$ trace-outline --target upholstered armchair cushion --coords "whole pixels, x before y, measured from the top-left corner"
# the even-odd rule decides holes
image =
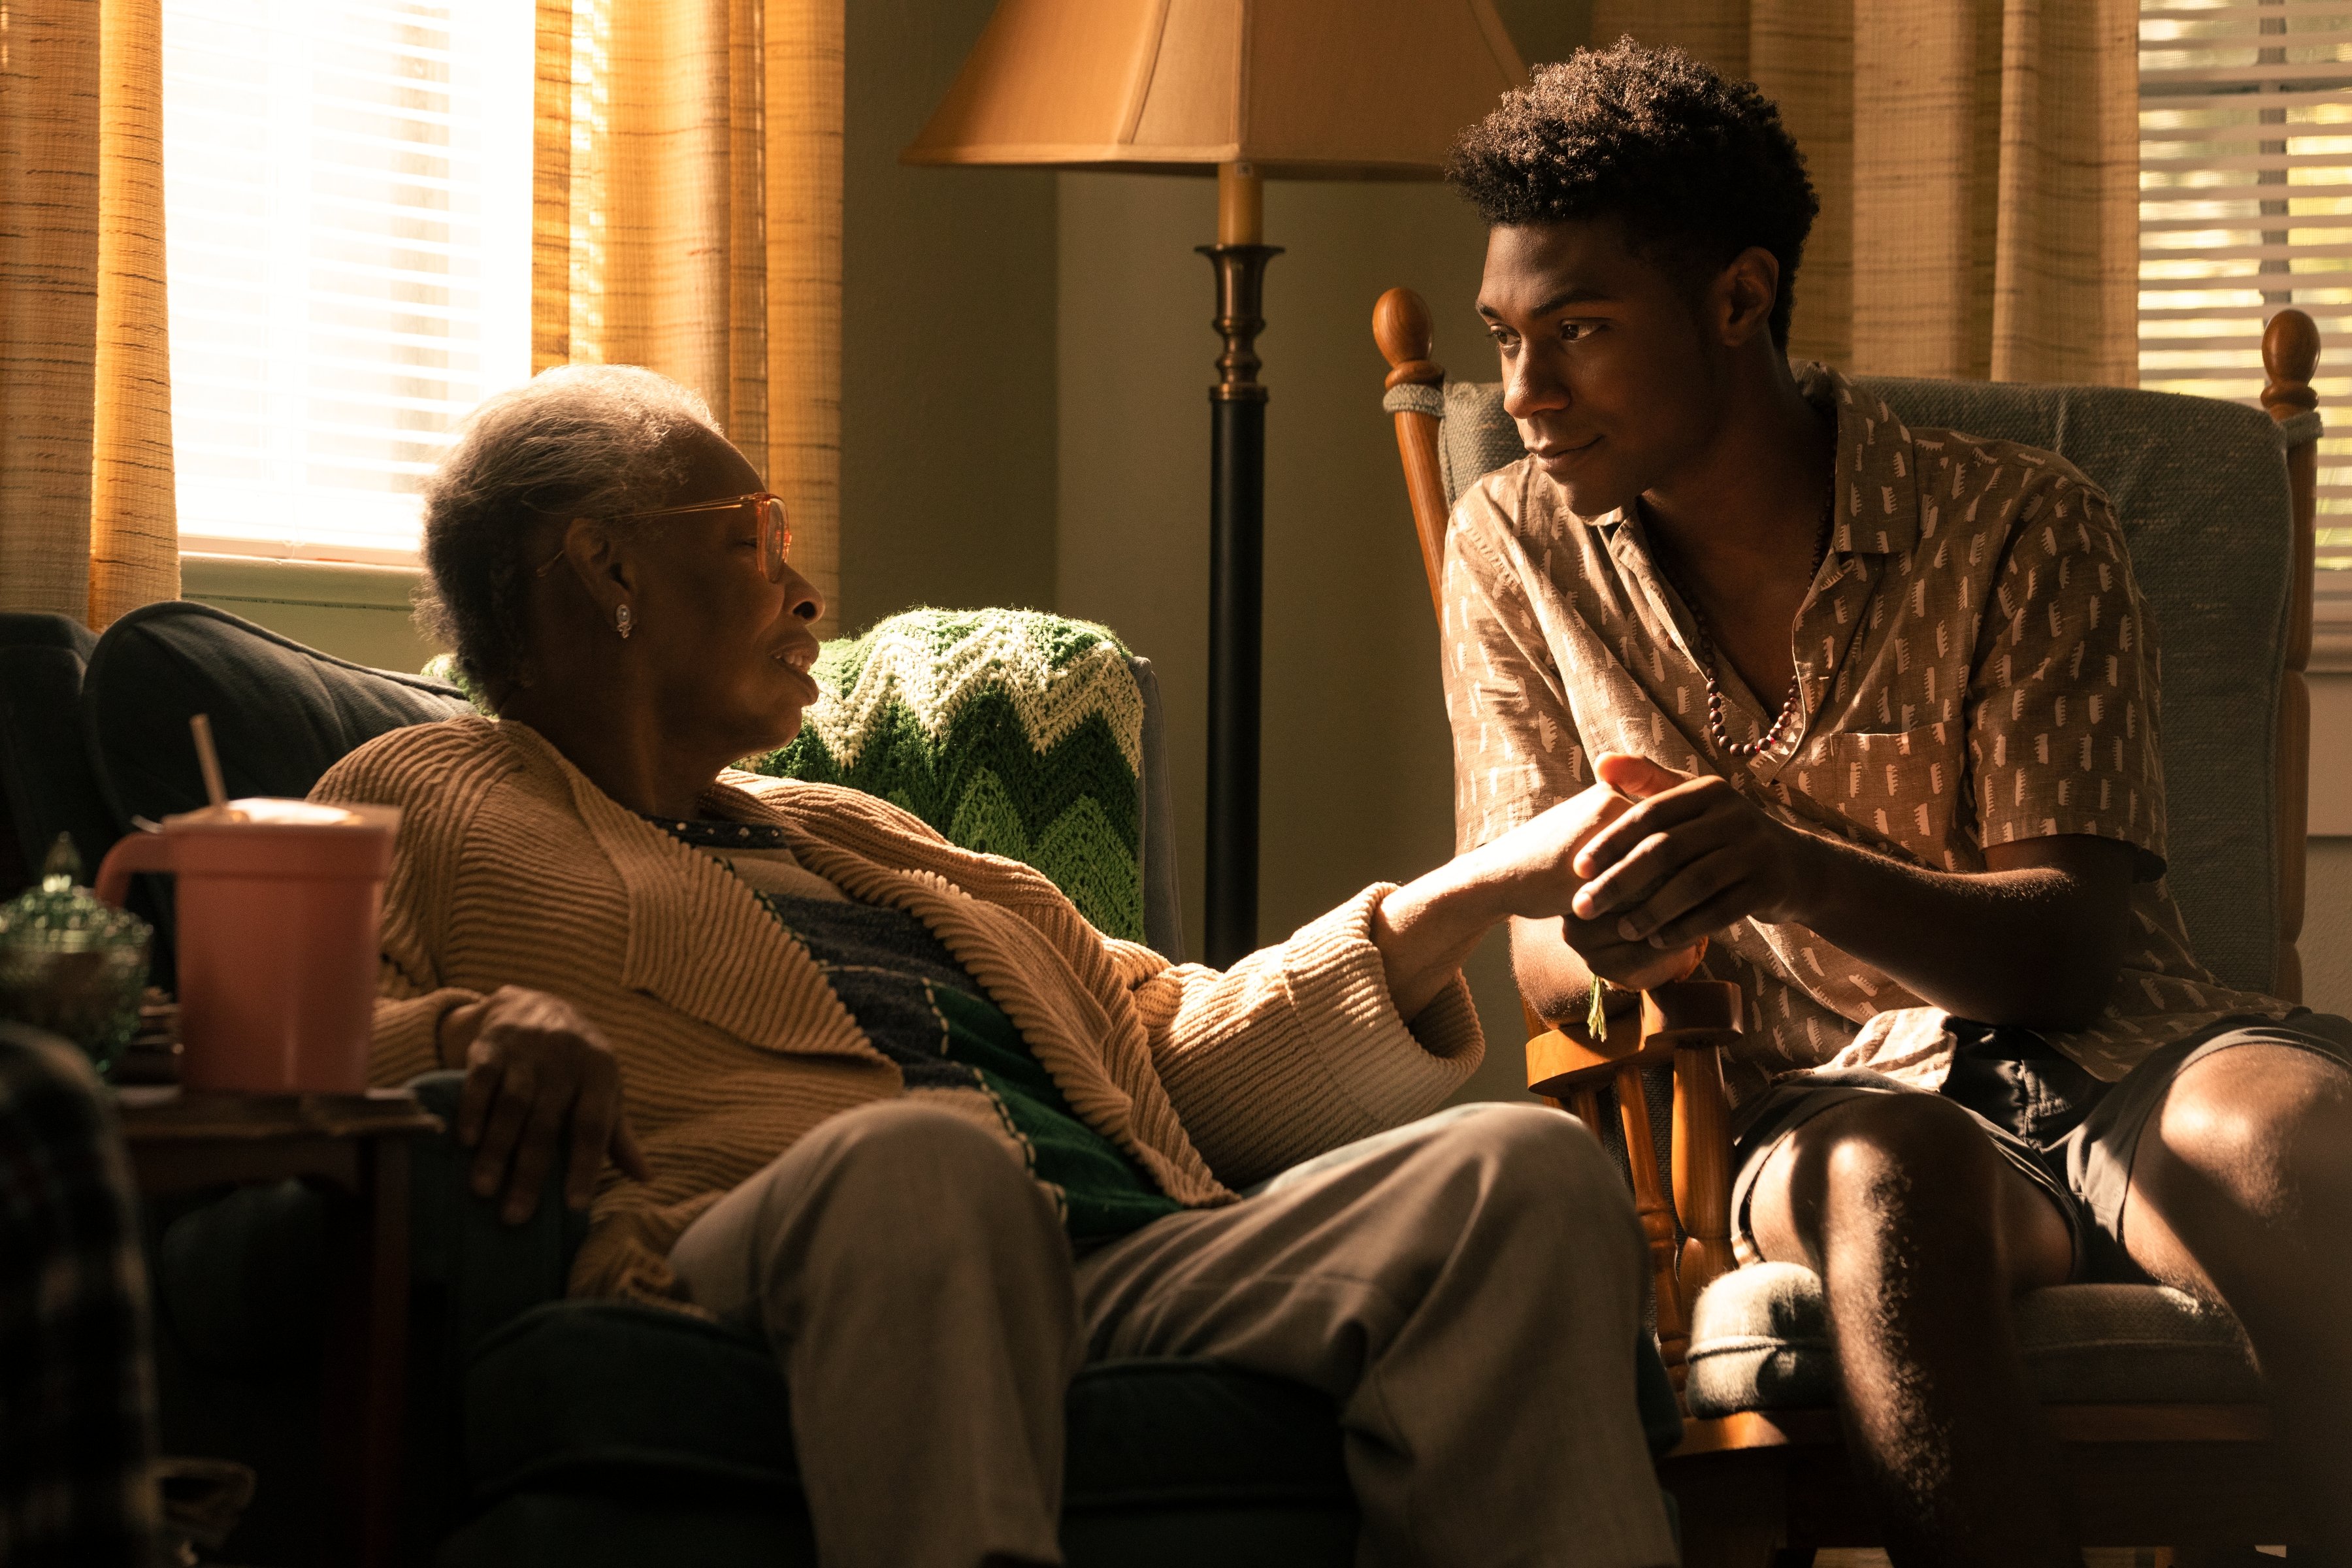
[[[655,1556],[813,1564],[815,1553],[800,1490],[784,1384],[772,1352],[753,1335],[659,1309],[625,1303],[566,1301],[527,1311],[485,1341],[467,1376],[465,1452],[478,1515],[442,1548],[442,1564],[642,1562]],[[1343,1561],[1352,1547],[1357,1518],[1330,1400],[1305,1387],[1206,1362],[1168,1359],[1102,1363],[1081,1371],[1069,1389],[1064,1539],[1072,1563],[1133,1564],[1143,1542],[1164,1542],[1171,1561],[1262,1563]],[[667,1493],[691,1497],[697,1505],[663,1544],[657,1509],[582,1510],[576,1500],[617,1491],[634,1502]],[[756,1557],[726,1557],[721,1527],[759,1543]],[[551,1493],[574,1500],[560,1510],[544,1506]]]
[[[329,767],[365,742],[396,728],[440,720],[470,710],[463,695],[450,685],[421,676],[373,669],[330,656],[206,605],[173,600],[142,606],[110,626],[90,657],[82,689],[83,725],[99,785],[120,826],[137,815],[153,818],[202,806],[207,799],[186,725],[192,713],[209,713],[229,795],[301,796]]]
[[[625,1465],[692,1473],[712,1482],[796,1490],[798,1479],[784,1383],[772,1351],[753,1334],[660,1308],[614,1301],[551,1303],[526,1312],[484,1341],[470,1369],[465,1444],[478,1500],[488,1501],[517,1489]],[[1069,1394],[1068,1497],[1072,1507],[1160,1502],[1293,1504],[1309,1500],[1353,1512],[1330,1400],[1302,1386],[1196,1360],[1159,1359],[1097,1363],[1080,1372]]]
[[[1382,403],[1388,413],[1414,412],[1441,418],[1440,461],[1442,479],[1449,509],[1480,478],[1526,455],[1516,424],[1502,409],[1500,384],[1447,382],[1442,388],[1407,382],[1389,390]]]
[[[97,640],[85,627],[62,615],[0,612],[0,804],[5,804],[16,837],[15,854],[26,876],[37,871],[58,833],[70,834],[89,878],[115,834],[103,808],[82,742],[79,705],[83,674]]]
[[[2252,1402],[2263,1398],[2260,1378],[2236,1322],[2226,1311],[2156,1285],[2072,1285],[2032,1292],[2019,1301],[2015,1321],[2031,1383],[2044,1404],[2203,1404]],[[1710,1285],[1695,1304],[1685,1393],[1694,1416],[1821,1407],[1836,1402],[1836,1372],[1819,1276],[1790,1264],[1759,1264],[1734,1270]]]

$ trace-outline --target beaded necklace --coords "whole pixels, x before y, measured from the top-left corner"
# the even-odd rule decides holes
[[[1736,761],[1746,762],[1770,752],[1794,732],[1802,717],[1801,672],[1793,674],[1789,690],[1772,723],[1757,740],[1735,742],[1729,739],[1724,721],[1726,700],[1718,674],[1715,642],[1704,611],[1673,567],[1671,547],[1663,552],[1653,550],[1653,556],[1690,613],[1696,636],[1697,660],[1706,683],[1709,733],[1721,752]],[[1836,487],[1833,478],[1822,511],[1809,580],[1818,577],[1832,542]]]
[[[785,831],[781,826],[766,824],[747,824],[710,819],[685,820],[643,814],[647,821],[688,845],[703,847],[769,850],[789,847]]]

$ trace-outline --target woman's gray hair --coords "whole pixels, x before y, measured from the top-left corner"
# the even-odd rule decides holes
[[[427,636],[450,647],[467,682],[491,700],[520,674],[526,659],[523,606],[531,573],[557,542],[550,523],[627,511],[682,477],[678,434],[691,426],[720,435],[704,399],[674,381],[639,366],[591,364],[556,367],[484,402],[466,420],[456,441],[420,488],[424,504],[423,552],[427,581],[418,593],[417,621]]]

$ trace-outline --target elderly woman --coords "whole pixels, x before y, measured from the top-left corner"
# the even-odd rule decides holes
[[[1538,1107],[1469,1107],[1416,1122],[1469,1074],[1483,1047],[1458,963],[1501,918],[1560,916],[1576,890],[1569,855],[1619,803],[1582,799],[1405,886],[1377,885],[1222,974],[1095,931],[1046,879],[1021,864],[954,847],[909,815],[857,792],[730,772],[729,761],[781,744],[815,699],[817,594],[792,567],[784,509],[692,395],[647,371],[556,370],[482,406],[426,489],[425,553],[441,628],[496,714],[388,733],[321,780],[319,798],[396,805],[406,814],[386,898],[373,1072],[387,1084],[441,1065],[466,1068],[459,1133],[476,1151],[475,1188],[520,1219],[561,1153],[571,1203],[593,1210],[572,1290],[676,1299],[765,1334],[786,1371],[803,1480],[824,1562],[906,1567],[1055,1562],[1065,1385],[1082,1363],[1118,1355],[1202,1355],[1314,1385],[1339,1402],[1370,1563],[1578,1562],[1640,1568],[1674,1557],[1633,1392],[1643,1251],[1620,1179],[1578,1122]]]

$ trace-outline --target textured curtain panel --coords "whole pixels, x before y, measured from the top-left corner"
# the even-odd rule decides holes
[[[533,272],[533,363],[622,363],[649,365],[701,393],[730,436],[792,508],[794,564],[833,601],[838,595],[839,380],[844,0],[540,0]]]
[[[159,0],[11,0],[0,5],[0,609],[61,612],[101,627],[128,609],[179,593],[164,287],[161,146],[161,34]]]
[[[2137,380],[2137,0],[1597,0],[1593,37],[1681,46],[1728,75],[1750,78],[1776,102],[1804,152],[1823,206],[1798,281],[1791,353],[1867,373],[2132,385]]]

